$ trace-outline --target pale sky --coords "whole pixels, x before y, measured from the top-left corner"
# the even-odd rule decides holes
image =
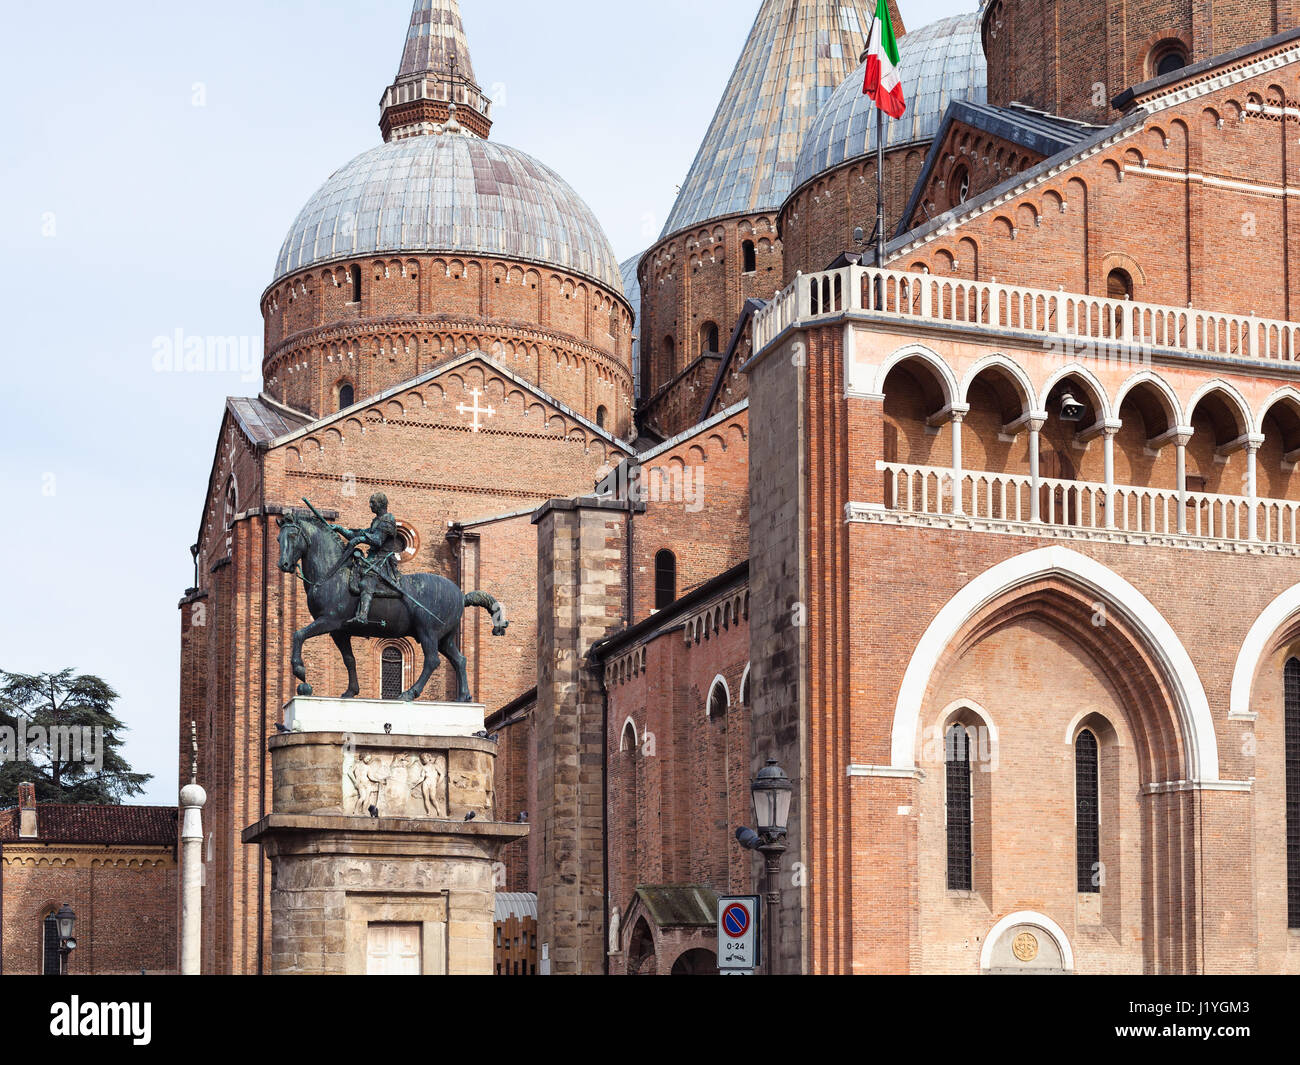
[[[409,0],[227,1],[219,5],[121,0],[117,4],[9,4],[0,55],[0,252],[0,291],[6,296],[8,348],[0,397],[0,504],[7,541],[0,629],[0,669],[33,673],[70,666],[102,676],[122,693],[117,709],[130,727],[125,756],[156,779],[137,802],[176,803],[180,595],[193,582],[189,545],[195,541],[225,395],[258,393],[261,379],[242,380],[240,372],[158,373],[154,366],[157,339],[177,335],[247,337],[255,367],[260,362],[262,327],[258,306],[284,235],[306,199],[337,167],[378,142],[378,100],[397,70],[411,5]],[[570,0],[561,9],[531,0],[461,0],[477,77],[485,88],[503,87],[491,137],[537,156],[567,179],[595,210],[622,261],[655,238],[697,149],[759,6],[758,0],[663,0],[647,5],[607,0]],[[911,28],[976,7],[976,0],[900,0]]]

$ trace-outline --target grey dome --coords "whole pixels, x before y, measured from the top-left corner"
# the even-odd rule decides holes
[[[742,213],[777,211],[789,192],[799,145],[814,113],[833,95],[865,46],[877,0],[764,0],[693,163],[661,233],[660,239],[709,220]]]
[[[987,97],[987,68],[981,40],[979,14],[974,12],[942,19],[904,35],[899,41],[900,73],[907,109],[901,120],[885,119],[885,149],[933,139],[949,103],[958,99],[983,104]],[[861,63],[816,115],[802,143],[796,165],[792,189],[796,189],[823,172],[875,151],[875,106],[862,90],[866,66]]]
[[[476,137],[450,133],[395,140],[363,153],[334,173],[304,206],[285,239],[277,259],[275,280],[317,263],[370,254],[435,252],[486,255],[553,266],[587,277],[619,295],[623,292],[618,263],[605,233],[588,206],[559,175],[524,152]]]

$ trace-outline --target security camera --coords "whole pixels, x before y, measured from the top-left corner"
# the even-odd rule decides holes
[[[1083,420],[1086,408],[1072,394],[1067,392],[1062,397],[1061,401],[1060,416],[1063,421],[1078,422]]]

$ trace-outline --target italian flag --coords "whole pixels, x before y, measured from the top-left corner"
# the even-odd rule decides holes
[[[864,93],[872,98],[876,106],[894,119],[900,119],[905,112],[906,106],[898,70],[900,58],[897,44],[889,13],[887,0],[878,0],[869,44],[864,87]]]

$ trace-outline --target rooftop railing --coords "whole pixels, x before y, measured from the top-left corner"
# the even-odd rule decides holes
[[[870,267],[852,266],[798,277],[754,316],[754,351],[761,351],[790,327],[854,312],[891,315],[905,321],[930,322],[1023,335],[1058,343],[1165,349],[1210,356],[1293,362],[1300,351],[1300,324],[1288,321],[1116,299]]]

